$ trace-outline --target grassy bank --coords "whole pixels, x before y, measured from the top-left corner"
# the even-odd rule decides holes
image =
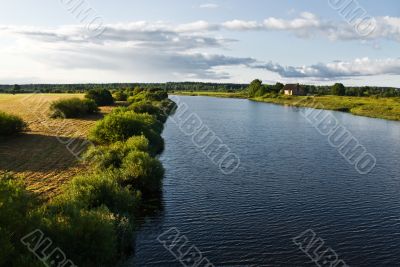
[[[332,110],[346,112],[356,115],[383,119],[400,121],[400,98],[396,97],[384,98],[369,97],[337,96],[330,95],[326,96],[289,96],[268,94],[261,97],[249,98],[249,100],[284,105],[295,106],[299,107],[322,108],[328,110]],[[220,92],[181,92],[177,91],[173,93],[177,95],[196,96],[204,96],[230,98],[244,98],[248,99],[247,94],[243,92],[236,93]]]
[[[0,266],[42,266],[41,261],[49,265],[66,266],[92,266],[113,266],[132,252],[134,235],[138,220],[143,215],[142,211],[147,209],[146,203],[155,199],[160,200],[164,169],[156,156],[163,150],[164,144],[161,134],[166,117],[174,110],[174,104],[165,92],[151,92],[143,91],[128,99],[131,105],[115,108],[101,119],[93,118],[94,123],[83,135],[93,142],[88,151],[83,154],[83,164],[86,168],[63,184],[59,184],[59,193],[44,202],[34,190],[27,188],[23,176],[17,177],[7,169],[1,169],[6,173],[0,176]],[[3,152],[7,152],[7,146],[12,145],[19,139],[26,139],[30,134],[24,133],[14,139],[4,140]],[[48,153],[35,160],[45,164],[53,161],[57,155]],[[31,148],[44,152],[42,143],[31,144]],[[50,240],[54,247],[44,250],[44,243]],[[75,132],[68,124],[69,118],[61,126]],[[35,119],[45,122],[47,117],[45,113]],[[65,105],[75,108],[75,102],[66,101]],[[15,157],[16,165],[22,164],[20,157]],[[65,146],[59,135],[55,137],[58,142]],[[52,253],[55,248],[62,252]],[[60,163],[67,159],[58,158]],[[48,123],[58,121],[52,118]],[[28,100],[23,98],[22,105]],[[50,176],[48,180],[57,180]],[[57,166],[50,166],[56,170]],[[42,112],[49,111],[44,108]]]
[[[385,98],[363,97],[326,96],[307,97],[303,96],[279,96],[277,97],[265,96],[251,99],[255,101],[286,105],[302,107],[320,108],[330,110],[348,112],[355,115],[377,118],[392,120],[400,120],[400,98]]]

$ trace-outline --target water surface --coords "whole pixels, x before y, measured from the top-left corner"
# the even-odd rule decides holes
[[[190,107],[190,111],[195,113],[240,157],[241,165],[232,175],[225,175],[193,143],[190,136],[185,136],[172,119],[168,120],[163,134],[167,147],[160,158],[166,170],[163,189],[162,208],[159,212],[145,219],[139,229],[135,246],[135,257],[129,260],[128,266],[183,266],[157,240],[157,236],[174,226],[183,234],[216,266],[315,266],[307,256],[292,242],[292,238],[311,228],[350,266],[400,266],[400,123],[356,116],[344,113],[334,112],[335,117],[377,158],[377,166],[368,175],[361,175],[329,144],[326,136],[322,136],[301,114],[301,109],[237,99],[224,99],[205,97],[183,97],[179,98]]]

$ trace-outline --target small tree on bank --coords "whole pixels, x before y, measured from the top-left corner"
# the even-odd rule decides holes
[[[335,83],[332,87],[331,93],[334,95],[343,96],[346,94],[346,90],[345,86],[341,83]]]
[[[263,90],[262,80],[256,79],[251,82],[247,90],[248,90],[248,93],[249,97],[253,97],[259,95]]]

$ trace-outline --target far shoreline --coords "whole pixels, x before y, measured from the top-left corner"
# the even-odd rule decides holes
[[[343,112],[358,116],[395,121],[400,121],[400,97],[368,97],[346,96],[335,96],[331,95],[317,96],[292,96],[278,95],[274,96],[268,95],[260,97],[250,98],[243,92],[207,92],[201,91],[197,92],[175,91],[170,93],[171,95],[194,96],[204,96],[222,98],[228,98],[247,99],[252,101],[297,107],[314,108]]]

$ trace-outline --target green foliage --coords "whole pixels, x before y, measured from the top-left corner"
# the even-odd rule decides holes
[[[143,89],[138,86],[136,86],[133,91],[133,95],[136,95],[142,92],[143,91],[145,90]]]
[[[93,100],[85,99],[84,100],[77,98],[70,98],[68,99],[64,99],[58,100],[52,103],[50,107],[50,117],[55,118],[77,118],[85,116],[85,115],[97,113],[99,110],[96,104]]]
[[[173,101],[169,99],[165,99],[160,102],[159,101],[159,106],[163,111],[164,113],[169,115],[173,113],[177,108],[177,104]]]
[[[89,210],[103,206],[105,206],[113,213],[117,215],[132,215],[140,200],[138,195],[126,188],[121,187],[118,183],[116,178],[110,173],[102,172],[103,173],[92,174],[75,177],[65,188],[62,195],[57,198],[56,203],[60,203],[59,206],[63,203],[68,203],[68,205],[73,205],[81,209],[85,209]]]
[[[25,130],[26,130],[26,124],[20,117],[13,115],[8,114],[0,111],[0,136],[8,136],[12,135],[17,134]]]
[[[46,93],[63,93],[67,92],[72,93],[85,93],[93,89],[107,89],[114,92],[123,90],[130,96],[138,94],[142,91],[153,90],[160,90],[160,88],[168,92],[195,92],[196,94],[200,92],[204,93],[208,92],[213,94],[218,93],[224,93],[233,92],[238,95],[248,87],[248,84],[214,83],[190,82],[170,82],[166,83],[123,83],[101,84],[30,84],[20,85],[20,93],[27,93],[39,92]],[[365,86],[363,87],[346,87],[346,96],[372,96],[377,95],[383,97],[400,97],[400,88],[388,87]],[[331,94],[332,86],[323,85],[321,86],[301,84],[307,94],[318,95],[327,95]],[[14,85],[0,85],[0,92],[13,93]],[[276,85],[264,85],[267,92],[272,92],[279,93],[275,89]],[[127,88],[136,88],[132,89],[127,90]]]
[[[142,91],[142,92],[135,94],[132,96],[128,97],[127,101],[130,103],[132,103],[146,101],[147,97],[147,94],[146,93]]]
[[[344,96],[346,93],[346,89],[344,85],[340,83],[335,83],[332,87],[332,93],[333,95]]]
[[[20,93],[21,91],[21,86],[17,84],[16,83],[13,87],[12,92],[14,94]]]
[[[21,265],[29,262],[30,266],[40,266],[39,262],[20,241],[21,238],[31,232],[39,224],[35,217],[31,215],[31,211],[35,208],[35,201],[32,195],[31,195],[26,191],[22,181],[15,178],[11,175],[2,175],[0,178],[0,266],[28,266],[26,265]]]
[[[123,160],[130,151],[136,151],[149,152],[149,142],[147,138],[143,136],[135,136],[130,138],[125,142],[117,142],[112,144],[108,146],[93,146],[86,152],[85,156],[86,162],[90,163],[94,166],[96,170],[103,171],[112,170],[120,168]]]
[[[161,164],[158,159],[152,157],[147,153],[139,151],[133,151],[128,154],[123,160],[121,167],[121,183],[124,184],[130,185],[142,191],[144,194],[149,193],[155,193],[161,191],[161,182],[164,174],[164,170]]]
[[[274,87],[274,90],[272,90],[276,93],[280,93],[281,91],[282,89],[283,91],[284,85],[284,84],[277,82]]]
[[[113,266],[118,258],[118,245],[117,232],[118,218],[104,206],[90,210],[81,209],[71,205],[68,207],[56,207],[50,206],[43,214],[43,224],[42,228],[44,232],[57,246],[61,248],[66,255],[78,266]]]
[[[160,90],[146,90],[148,91],[140,90],[142,91],[137,91],[137,93],[134,93],[134,95],[128,98],[128,102],[132,103],[146,101],[161,101],[168,98],[168,94],[166,91]]]
[[[262,81],[258,79],[252,81],[247,89],[248,93],[248,96],[251,97],[260,96],[264,94],[264,89],[262,85]]]
[[[68,183],[61,194],[40,208],[35,205],[36,201],[25,189],[22,183],[9,176],[0,176],[0,266],[41,266],[41,264],[20,241],[20,238],[38,228],[58,247],[78,266],[115,266],[115,263],[132,250],[134,227],[134,220],[146,199],[160,192],[164,170],[162,165],[155,155],[161,151],[164,145],[161,135],[163,125],[159,120],[165,121],[166,117],[159,117],[173,111],[176,106],[173,102],[167,99],[168,95],[164,92],[152,91],[142,91],[137,94],[144,96],[144,102],[136,103],[129,108],[117,108],[96,124],[90,134],[91,140],[104,145],[91,147],[84,156],[92,168],[88,174],[77,176]],[[52,103],[51,112],[71,116],[76,116],[98,110],[94,100],[69,99]],[[89,103],[94,106],[81,107]]]
[[[144,134],[150,141],[152,144],[152,139],[153,132],[158,133],[162,133],[163,125],[152,116],[148,114],[138,114],[132,111],[113,113],[108,115],[102,120],[96,123],[89,136],[90,140],[100,144],[112,143],[113,142],[126,140],[130,137]]]
[[[114,100],[110,91],[105,89],[92,89],[86,93],[85,98],[90,99],[95,101],[95,103],[99,106],[103,106],[112,105],[114,102]]]
[[[149,101],[140,101],[142,102],[137,102],[132,104],[127,108],[130,110],[132,110],[137,113],[147,113],[151,115],[154,115],[159,121],[164,123],[167,119],[167,113],[162,109],[154,105]]]
[[[127,101],[128,95],[124,92],[120,90],[116,92],[115,91],[114,98],[117,101]]]

